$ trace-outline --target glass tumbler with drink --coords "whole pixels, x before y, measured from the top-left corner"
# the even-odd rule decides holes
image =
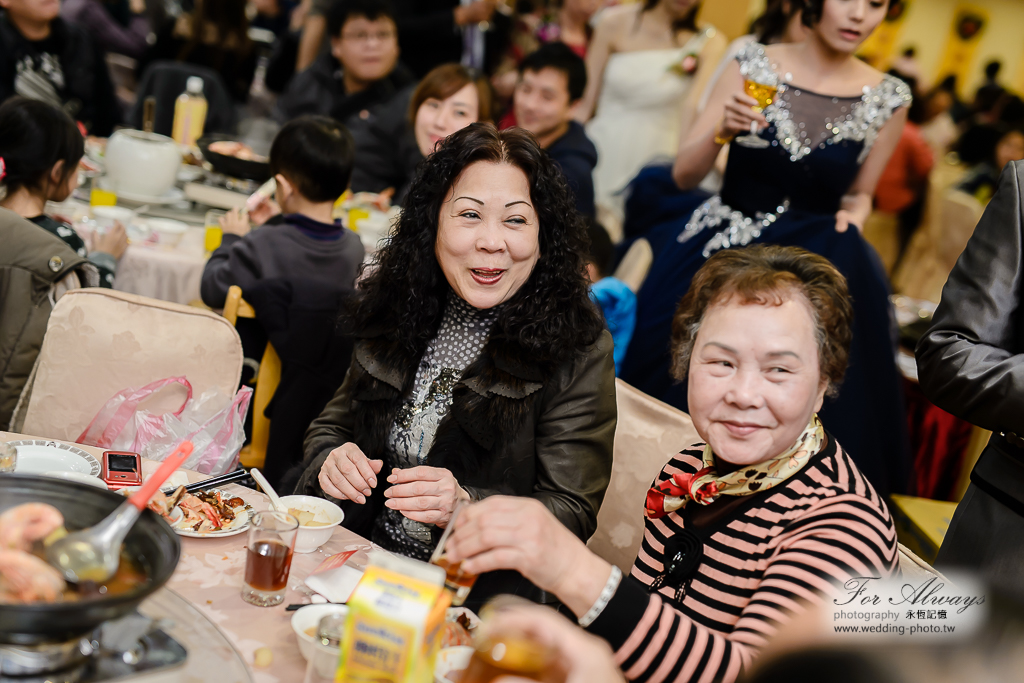
[[[744,82],[744,92],[757,101],[757,105],[752,107],[755,112],[760,113],[774,101],[778,88],[774,74],[769,77],[763,77],[757,80],[747,77]],[[770,143],[758,135],[758,125],[757,121],[752,121],[749,134],[744,135],[735,139],[736,143],[749,148],[767,148]]]
[[[447,541],[454,527],[458,515],[469,503],[460,500],[456,505],[448,524],[437,545],[430,559],[430,563],[439,566],[446,571],[445,587],[453,592],[452,605],[456,607],[463,605],[477,579],[477,575],[464,573],[461,568],[461,562],[451,563],[445,550]]]
[[[16,447],[9,443],[5,442],[0,442],[0,473],[14,473],[17,463],[17,451]]]
[[[221,223],[221,219],[228,214],[226,211],[218,210],[208,210],[205,216],[205,230],[204,247],[207,252],[213,252],[221,245],[223,236],[223,231]]]
[[[298,529],[298,520],[290,514],[276,511],[261,511],[252,515],[248,533],[247,552],[242,599],[251,604],[263,607],[275,606],[283,602]]]
[[[505,677],[538,681],[554,681],[562,678],[555,673],[556,655],[552,647],[539,641],[530,634],[516,629],[504,629],[499,633],[495,632],[493,626],[494,615],[505,608],[531,604],[513,596],[499,596],[488,603],[481,612],[482,623],[474,640],[474,651],[460,679],[461,683],[487,683]]]

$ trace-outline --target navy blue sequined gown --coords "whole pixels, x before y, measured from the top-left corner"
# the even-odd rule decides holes
[[[836,399],[827,399],[820,419],[882,494],[904,491],[910,464],[904,408],[891,325],[888,282],[878,256],[853,227],[842,234],[835,231],[835,215],[882,126],[897,108],[909,104],[911,94],[901,81],[887,76],[877,87],[866,88],[862,97],[837,98],[809,92],[792,85],[781,85],[775,102],[764,111],[770,125],[759,134],[772,144],[763,150],[731,145],[721,195],[674,191],[668,167],[648,167],[636,178],[627,207],[627,231],[648,237],[656,257],[638,296],[637,325],[620,374],[631,385],[685,411],[687,407],[686,387],[669,376],[669,343],[671,322],[677,305],[706,258],[719,249],[758,243],[800,247],[827,257],[848,279],[855,315],[849,367]],[[754,60],[766,60],[762,45],[750,44],[737,57],[742,69]]]

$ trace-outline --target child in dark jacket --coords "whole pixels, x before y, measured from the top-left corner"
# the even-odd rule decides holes
[[[203,302],[213,308],[223,308],[229,286],[239,285],[244,292],[261,280],[317,280],[334,289],[352,291],[365,251],[357,235],[332,219],[333,205],[349,186],[354,156],[352,138],[343,125],[328,117],[309,116],[296,119],[283,127],[273,142],[269,158],[270,170],[277,182],[276,201],[266,200],[249,215],[264,225],[251,232],[249,218],[237,209],[222,219],[224,235],[222,244],[212,255],[203,272],[201,291]]]

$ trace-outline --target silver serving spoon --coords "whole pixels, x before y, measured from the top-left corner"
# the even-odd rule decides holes
[[[74,583],[89,581],[100,583],[111,577],[118,570],[122,542],[147,505],[151,497],[192,452],[193,446],[190,441],[184,441],[165,459],[159,469],[126,501],[97,525],[71,533],[55,541],[46,547],[46,557],[49,563],[61,571],[67,581]]]

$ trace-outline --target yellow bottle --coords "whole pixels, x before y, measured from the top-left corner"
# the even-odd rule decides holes
[[[173,139],[181,145],[188,146],[194,146],[197,140],[202,137],[208,106],[207,101],[203,94],[203,79],[197,76],[193,76],[188,78],[185,92],[176,99],[172,133]]]

